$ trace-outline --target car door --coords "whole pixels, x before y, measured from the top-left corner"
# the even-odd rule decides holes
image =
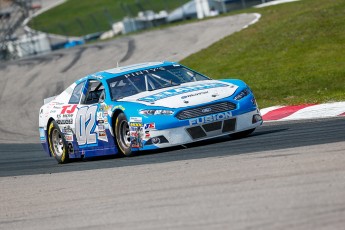
[[[104,97],[104,89],[103,85],[99,80],[93,79],[89,79],[85,83],[76,115],[75,120],[75,133],[77,141],[79,148],[90,149],[98,149],[99,144],[100,134],[102,137],[102,130],[99,131],[98,118],[100,107],[101,98]]]

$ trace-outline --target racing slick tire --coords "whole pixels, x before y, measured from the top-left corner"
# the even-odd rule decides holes
[[[49,125],[48,130],[48,134],[49,148],[52,155],[58,162],[59,163],[67,163],[69,160],[68,146],[64,136],[60,130],[58,125],[56,121],[52,121]]]
[[[249,135],[255,131],[255,128],[247,130],[232,134],[230,134],[230,138],[231,137],[234,139],[240,139],[245,137]]]
[[[121,113],[117,116],[115,124],[115,136],[118,148],[118,149],[123,155],[127,156],[131,156],[132,154],[131,146],[130,131],[128,122],[126,116],[123,114],[125,113]]]

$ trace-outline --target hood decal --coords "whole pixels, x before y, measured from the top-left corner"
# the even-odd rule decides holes
[[[163,99],[174,96],[186,93],[202,90],[214,88],[224,87],[228,87],[229,85],[230,84],[220,83],[217,82],[215,83],[199,84],[191,86],[187,86],[171,89],[155,94],[149,96],[143,97],[138,99],[138,101],[151,102],[157,101]]]

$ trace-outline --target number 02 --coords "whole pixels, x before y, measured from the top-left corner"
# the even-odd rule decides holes
[[[97,135],[94,131],[96,127],[96,118],[97,106],[92,106],[90,107],[83,107],[79,109],[76,118],[75,128],[76,130],[76,137],[79,145],[93,144],[97,143]]]

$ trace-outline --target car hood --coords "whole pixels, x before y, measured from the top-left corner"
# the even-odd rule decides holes
[[[172,108],[178,108],[196,105],[206,103],[228,97],[234,94],[238,87],[238,86],[231,83],[214,80],[209,80],[205,81],[201,81],[185,83],[178,86],[170,87],[157,90],[153,91],[147,91],[128,97],[124,98],[118,101],[123,101],[134,102],[143,104],[148,105],[160,106]]]

